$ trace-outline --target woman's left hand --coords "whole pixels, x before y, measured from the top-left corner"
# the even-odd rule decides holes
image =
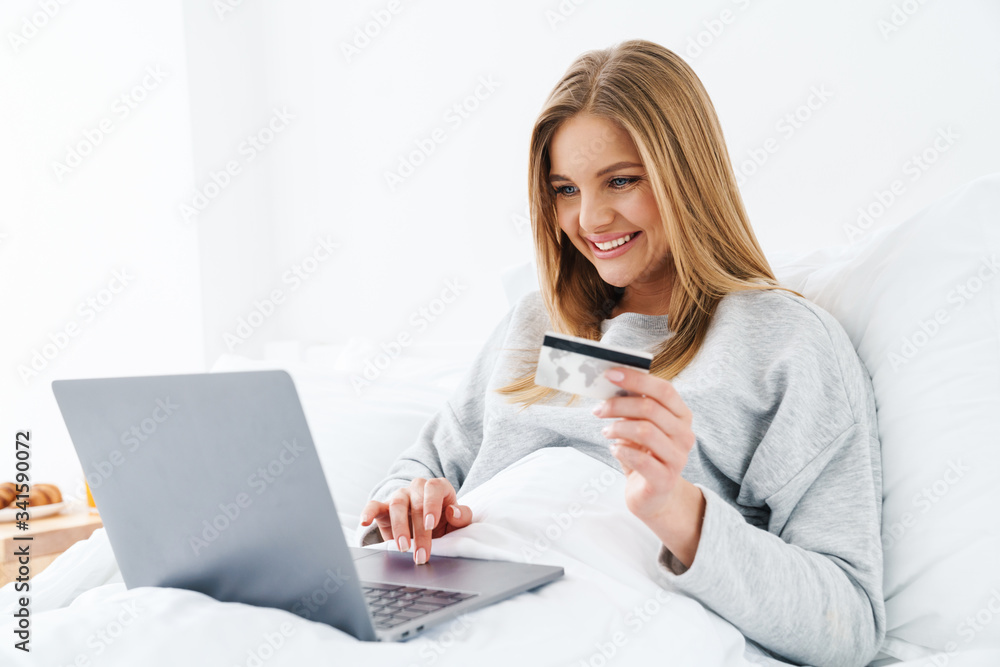
[[[617,367],[604,373],[608,380],[636,396],[612,396],[593,411],[599,417],[622,417],[606,425],[602,432],[606,437],[619,440],[611,446],[611,452],[620,463],[626,475],[626,505],[631,512],[648,524],[655,521],[670,510],[678,488],[688,483],[680,476],[696,440],[692,427],[692,413],[671,383],[667,380],[626,367]],[[613,375],[616,370],[624,374],[620,380],[615,380]]]

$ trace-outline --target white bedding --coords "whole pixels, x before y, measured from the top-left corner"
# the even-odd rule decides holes
[[[178,589],[124,588],[103,528],[62,555],[33,581],[31,655],[13,649],[11,617],[15,595],[11,584],[0,590],[2,617],[0,665],[243,665],[249,667],[316,664],[347,665],[600,665],[667,664],[674,666],[784,664],[765,657],[733,626],[689,597],[659,587],[655,565],[657,539],[624,507],[622,475],[569,447],[535,452],[462,498],[473,509],[477,520],[471,526],[435,541],[432,555],[461,555],[562,565],[567,574],[556,582],[470,614],[407,642],[394,644],[363,643],[329,626],[304,620],[284,611],[216,601],[204,595]],[[352,534],[355,518],[342,514],[345,533]],[[276,544],[274,558],[290,558]]]

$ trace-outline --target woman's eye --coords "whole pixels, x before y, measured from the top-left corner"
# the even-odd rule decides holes
[[[636,177],[617,177],[611,179],[610,182],[612,186],[618,189],[624,188],[638,180]]]
[[[562,186],[555,188],[555,192],[558,196],[560,194],[570,196],[575,194],[575,186]]]

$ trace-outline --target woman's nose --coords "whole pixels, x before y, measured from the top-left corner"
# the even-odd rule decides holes
[[[579,215],[579,226],[584,233],[591,234],[597,233],[609,224],[614,221],[614,212],[598,196],[581,193]]]

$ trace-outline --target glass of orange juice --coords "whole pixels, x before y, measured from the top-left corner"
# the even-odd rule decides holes
[[[94,500],[88,483],[85,481],[86,490],[87,496],[87,506],[96,510],[96,505]]]

